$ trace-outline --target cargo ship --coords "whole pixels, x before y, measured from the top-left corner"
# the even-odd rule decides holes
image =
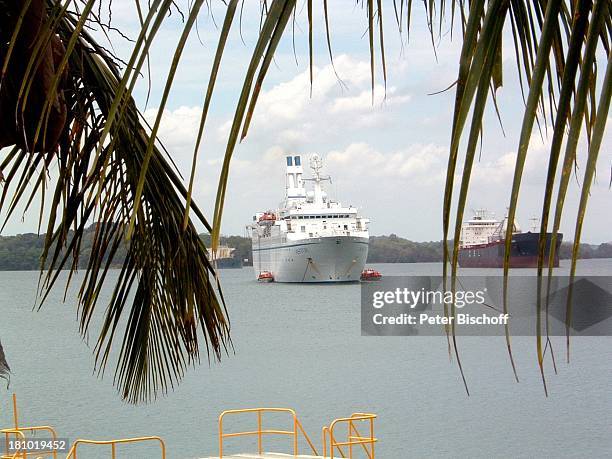
[[[242,260],[235,256],[235,248],[230,247],[226,246],[219,246],[215,252],[208,248],[209,261],[210,259],[213,265],[216,269],[235,269],[242,268],[243,264]]]
[[[460,267],[469,268],[502,268],[504,264],[505,244],[505,239],[508,221],[507,216],[501,221],[496,219],[495,215],[484,209],[478,209],[470,220],[464,223],[462,227],[458,262]],[[530,268],[537,267],[538,259],[538,249],[540,233],[538,228],[537,219],[532,219],[533,223],[530,231],[522,232],[516,220],[513,226],[509,266],[513,268]],[[544,257],[544,267],[548,265],[552,237],[552,233],[547,233]],[[554,268],[559,266],[559,249],[563,236],[558,232],[553,263]]]

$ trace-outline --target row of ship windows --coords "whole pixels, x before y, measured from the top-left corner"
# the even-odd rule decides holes
[[[306,226],[301,226],[300,228],[301,232],[305,233],[306,231]],[[348,225],[343,225],[343,229],[344,231],[348,231],[349,229]],[[342,229],[339,224],[337,227],[338,229]],[[326,228],[327,230],[327,226],[323,226],[324,231]],[[312,233],[309,234],[312,236]]]
[[[350,214],[336,214],[334,215],[298,215],[294,216],[294,218],[299,219],[321,219],[342,218],[350,218]]]

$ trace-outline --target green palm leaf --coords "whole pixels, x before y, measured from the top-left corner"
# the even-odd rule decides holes
[[[508,278],[512,237],[521,181],[534,122],[536,117],[537,107],[541,99],[541,95],[551,49],[558,25],[557,18],[559,7],[559,2],[549,2],[546,11],[546,16],[543,26],[532,77],[530,83],[530,88],[522,124],[515,168],[509,209],[507,219],[504,260],[503,306],[504,313],[508,313],[507,295],[508,291]],[[541,315],[538,309],[536,322],[538,363],[540,367],[545,393],[547,390],[544,376],[543,359],[543,351],[541,343]],[[510,350],[508,325],[506,323],[506,337],[508,341],[508,349]]]
[[[574,236],[570,274],[570,282],[568,290],[566,312],[566,335],[568,338],[567,346],[568,360],[569,358],[569,342],[570,330],[572,322],[572,304],[573,282],[576,271],[576,261],[578,257],[582,229],[586,212],[590,189],[595,175],[597,161],[604,133],[610,106],[610,100],[612,96],[612,55],[609,55],[606,71],[593,128],[592,138],[589,147],[587,162],[585,170]]]

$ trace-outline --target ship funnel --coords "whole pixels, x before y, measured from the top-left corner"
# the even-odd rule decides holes
[[[286,156],[286,197],[288,202],[293,201],[303,201],[306,197],[306,191],[304,187],[303,177],[303,169],[301,157],[299,154],[294,156]]]

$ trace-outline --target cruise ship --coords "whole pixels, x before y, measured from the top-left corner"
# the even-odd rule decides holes
[[[286,197],[277,208],[254,214],[252,223],[247,227],[252,240],[253,264],[256,279],[279,282],[345,282],[358,281],[367,259],[369,239],[368,226],[369,220],[359,215],[357,207],[343,205],[331,199],[323,189],[323,182],[331,182],[331,177],[322,175],[323,160],[316,153],[309,158],[309,165],[312,170],[312,177],[305,179],[301,155],[286,156]],[[307,191],[306,182],[312,183],[312,189]]]
[[[464,223],[461,230],[461,239],[459,243],[459,257],[458,262],[460,267],[475,268],[503,268],[505,249],[505,239],[507,228],[507,216],[502,220],[497,220],[493,214],[484,209],[478,209],[470,220]],[[538,218],[533,220],[531,231],[522,232],[516,220],[512,229],[512,237],[509,266],[513,268],[528,268],[537,267],[539,238],[540,234],[538,226]],[[552,234],[547,232],[544,259],[544,266],[548,265]],[[559,249],[563,236],[560,232],[557,236],[555,255],[553,262],[554,267],[559,267]]]

